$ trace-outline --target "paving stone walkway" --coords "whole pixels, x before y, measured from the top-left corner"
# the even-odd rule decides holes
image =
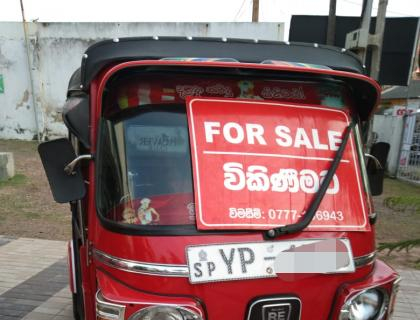
[[[66,255],[67,249],[66,242],[24,238],[12,239],[0,236],[0,320],[72,320],[72,303],[68,283]]]
[[[22,238],[12,239],[0,235],[0,320],[72,320],[72,304],[70,292],[68,286],[68,280],[66,260],[66,243],[62,241],[56,241]],[[420,320],[420,270],[399,270],[399,274],[403,277],[393,320]]]

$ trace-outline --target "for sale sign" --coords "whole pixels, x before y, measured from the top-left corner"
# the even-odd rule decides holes
[[[316,106],[289,104],[255,100],[250,100],[207,98],[188,98],[187,109],[189,123],[194,180],[197,223],[198,229],[257,229],[264,230],[297,222],[305,213],[321,184],[341,143],[343,134],[350,121],[348,111]],[[313,230],[368,230],[366,200],[366,196],[362,183],[354,138],[350,137],[342,159],[336,172],[309,228]]]

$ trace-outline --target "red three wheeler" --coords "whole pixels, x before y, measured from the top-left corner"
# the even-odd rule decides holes
[[[364,75],[365,69],[356,56],[344,49],[310,44],[231,39],[153,37],[117,39],[99,42],[86,50],[80,68],[72,75],[63,114],[69,137],[40,144],[39,152],[56,201],[71,203],[73,237],[69,244],[69,269],[75,319],[120,320],[295,320],[303,319],[378,320],[391,318],[399,280],[395,271],[375,257],[375,214],[371,197],[382,192],[383,169],[363,149],[361,128],[378,103],[380,88],[375,81]]]

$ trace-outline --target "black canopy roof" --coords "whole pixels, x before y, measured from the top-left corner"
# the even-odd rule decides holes
[[[102,68],[111,63],[138,60],[152,60],[173,57],[231,58],[240,62],[253,63],[260,63],[265,60],[276,60],[323,65],[336,70],[346,71],[364,74],[364,68],[358,57],[345,49],[330,46],[302,43],[293,43],[274,41],[264,41],[237,39],[213,38],[158,37],[139,37],[137,38],[124,38],[101,41],[89,47],[83,56],[80,74],[73,77],[69,87],[70,90],[87,90],[92,80]]]
[[[272,60],[314,64],[326,66],[334,70],[345,71],[358,74],[365,74],[365,69],[358,57],[354,54],[342,48],[314,44],[248,40],[239,39],[167,37],[144,37],[140,38],[125,38],[101,41],[89,47],[84,54],[81,67],[75,71],[70,80],[67,94],[68,98],[63,111],[63,119],[70,131],[74,133],[88,149],[90,145],[89,138],[89,87],[91,82],[100,71],[106,66],[114,63],[141,60],[156,60],[166,58],[184,57],[195,58],[227,58],[246,63],[260,63],[266,60]],[[343,74],[336,74],[333,79],[344,81],[351,87],[359,115],[362,120],[367,119],[378,100],[378,93],[376,88],[371,82],[364,79]]]

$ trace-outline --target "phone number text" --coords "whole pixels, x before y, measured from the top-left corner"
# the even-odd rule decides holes
[[[244,219],[267,220],[273,220],[280,221],[278,220],[294,221],[299,220],[306,212],[298,212],[297,210],[289,209],[269,209],[265,212],[259,208],[235,208],[231,207],[229,210],[229,217],[232,219]],[[322,210],[318,210],[314,216],[313,220],[320,221],[343,221],[344,217],[343,212],[339,210],[335,211]]]

